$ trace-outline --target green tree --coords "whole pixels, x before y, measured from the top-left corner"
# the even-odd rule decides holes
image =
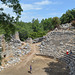
[[[75,8],[70,11],[70,12],[73,16],[75,20]]]
[[[52,28],[54,25],[54,29],[55,28],[59,26],[61,22],[59,18],[57,17],[53,17],[52,22],[52,26],[53,24]]]
[[[16,23],[16,29],[19,33],[21,41],[22,40],[23,41],[29,37],[33,38],[34,40],[34,38],[41,37],[47,33],[43,30],[43,25],[40,23],[39,23],[38,19],[33,19],[31,24],[31,22],[26,23],[21,21]]]
[[[67,22],[66,15],[67,14],[63,14],[60,19],[61,20],[61,24],[65,24]]]
[[[48,30],[48,20],[46,18],[44,21],[43,28],[44,26],[44,30]]]
[[[75,28],[75,20],[72,21],[72,26],[74,26]]]
[[[28,38],[33,31],[32,28],[32,23],[28,22],[30,23],[26,23],[21,21],[22,22],[17,22],[16,25],[16,29],[19,33],[21,41],[22,40],[23,41]]]
[[[1,64],[2,58],[0,53],[0,55],[0,66]]]
[[[51,30],[52,28],[52,18],[48,18],[48,30]]]
[[[15,25],[14,25],[17,20],[18,22],[19,17],[20,19],[21,11],[23,11],[21,7],[21,5],[20,5],[18,0],[0,0],[2,4],[4,4],[10,8],[14,9],[13,10],[13,12],[15,12],[17,16],[15,19],[13,16],[11,18],[10,14],[3,13],[5,12],[3,10],[5,9],[1,8],[0,9],[0,28],[4,29],[5,33],[5,36],[7,39],[11,39],[9,37],[11,37],[10,33],[11,34],[13,34],[15,31]],[[8,37],[8,38],[7,38],[7,37]]]
[[[66,23],[70,23],[71,21],[75,19],[75,9],[70,10],[66,11],[67,12],[60,17],[61,23],[62,24]]]
[[[38,32],[39,28],[39,20],[37,19],[35,20],[34,18],[32,21],[32,28],[34,32]]]

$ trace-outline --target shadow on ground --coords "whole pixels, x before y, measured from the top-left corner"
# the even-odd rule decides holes
[[[44,69],[47,74],[48,75],[69,75],[69,68],[67,68],[65,63],[63,62],[57,61],[59,62],[52,62],[47,65],[49,66],[44,68]]]

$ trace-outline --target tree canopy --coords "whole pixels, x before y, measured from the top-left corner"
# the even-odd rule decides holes
[[[18,0],[0,0],[3,4],[7,5],[9,8],[13,8],[13,12],[15,12],[17,16],[16,18],[15,18],[9,14],[7,14],[3,12],[3,8],[0,8],[0,32],[1,34],[1,30],[4,35],[5,33],[5,38],[10,39],[11,35],[15,33],[15,29],[16,30],[18,31],[20,35],[20,39],[23,41],[29,37],[30,37],[34,39],[34,38],[41,37],[47,33],[48,31],[52,30],[60,25],[61,22],[61,24],[64,23],[62,24],[66,23],[70,23],[72,21],[72,23],[73,26],[75,26],[75,21],[73,21],[71,20],[74,20],[75,18],[75,9],[70,10],[66,11],[67,12],[60,17],[61,18],[56,17],[43,19],[39,22],[39,20],[37,19],[32,19],[32,22],[27,22],[29,23],[20,21],[17,20],[21,17],[20,16],[22,11],[23,11],[21,7],[21,5],[20,5]]]
[[[40,23],[38,19],[32,19],[32,22],[27,23],[20,21],[22,22],[17,22],[16,24],[16,28],[20,35],[20,39],[23,41],[29,37],[33,38],[32,39],[44,36],[49,30],[52,30],[57,27],[60,23],[60,19],[57,17],[53,17],[55,18],[42,19]]]
[[[66,11],[66,13],[61,16],[60,19],[62,24],[69,23],[73,20],[75,19],[75,9],[70,10]]]
[[[13,34],[15,31],[15,24],[14,26],[15,22],[17,22],[20,17],[22,11],[23,11],[21,7],[21,5],[20,5],[18,0],[0,0],[1,3],[4,4],[10,8],[14,9],[13,10],[14,13],[15,11],[16,16],[17,14],[16,18],[15,18],[9,14],[8,14],[3,11],[4,9],[5,8],[0,8],[0,28],[4,30],[5,34],[4,32],[6,39],[8,36],[8,40],[10,38],[10,34]]]

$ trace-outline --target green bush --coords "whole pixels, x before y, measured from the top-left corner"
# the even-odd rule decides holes
[[[73,21],[72,22],[72,26],[74,26],[75,28],[75,20]]]
[[[0,56],[0,64],[1,66],[1,62],[2,58],[0,54]]]
[[[1,61],[0,64],[1,66]]]
[[[74,21],[75,15],[75,9],[70,10],[66,11],[67,12],[60,17],[61,24],[70,23],[73,19]]]
[[[0,56],[0,62],[2,59],[1,54]]]
[[[2,52],[2,49],[0,47],[0,52]]]

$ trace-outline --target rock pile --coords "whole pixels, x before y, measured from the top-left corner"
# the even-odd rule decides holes
[[[25,42],[33,44],[31,43],[33,43],[32,40],[33,42],[32,38],[27,38],[25,41]]]
[[[3,69],[12,65],[16,65],[17,63],[21,62],[21,61],[20,57],[23,56],[31,51],[30,45],[29,44],[25,44],[27,45],[23,45],[21,48],[17,48],[13,46],[15,48],[11,48],[11,50],[6,50],[5,52],[1,52],[1,55],[4,59],[2,63],[4,62],[4,68],[2,66],[0,67],[0,71],[3,70]],[[5,56],[5,57],[4,58],[4,56]]]
[[[33,44],[34,43],[42,42],[45,38],[45,36],[41,37],[40,37],[33,40]]]
[[[71,75],[75,75],[75,54],[74,56],[75,52],[75,31],[65,30],[61,30],[63,29],[59,30],[55,30],[48,33],[45,40],[43,41],[42,42],[40,46],[40,50],[41,54],[51,56],[55,58],[56,60],[56,58],[61,60],[61,59],[65,61],[68,65],[70,68],[71,72],[70,73]],[[65,52],[66,54],[66,50],[72,50],[73,53],[72,56],[68,57],[69,56],[66,56]]]
[[[2,48],[1,44],[2,36],[0,34],[0,53],[1,55]]]
[[[71,27],[71,23],[68,23],[60,25],[61,30],[62,29],[66,29]]]
[[[12,66],[10,65],[14,65],[20,62],[21,61],[20,57],[30,52],[31,49],[29,44],[28,43],[24,44],[24,42],[21,42],[18,36],[18,32],[15,39],[13,36],[11,40],[9,41],[11,42],[4,42],[5,46],[4,45],[5,48],[4,49],[6,50],[2,51],[1,51],[3,47],[2,42],[3,44],[2,39],[3,39],[1,35],[0,40],[0,45],[1,43],[0,48],[0,52],[1,50],[0,54],[2,57],[3,58],[1,64],[2,62],[2,66],[0,66],[0,71],[7,67]]]

